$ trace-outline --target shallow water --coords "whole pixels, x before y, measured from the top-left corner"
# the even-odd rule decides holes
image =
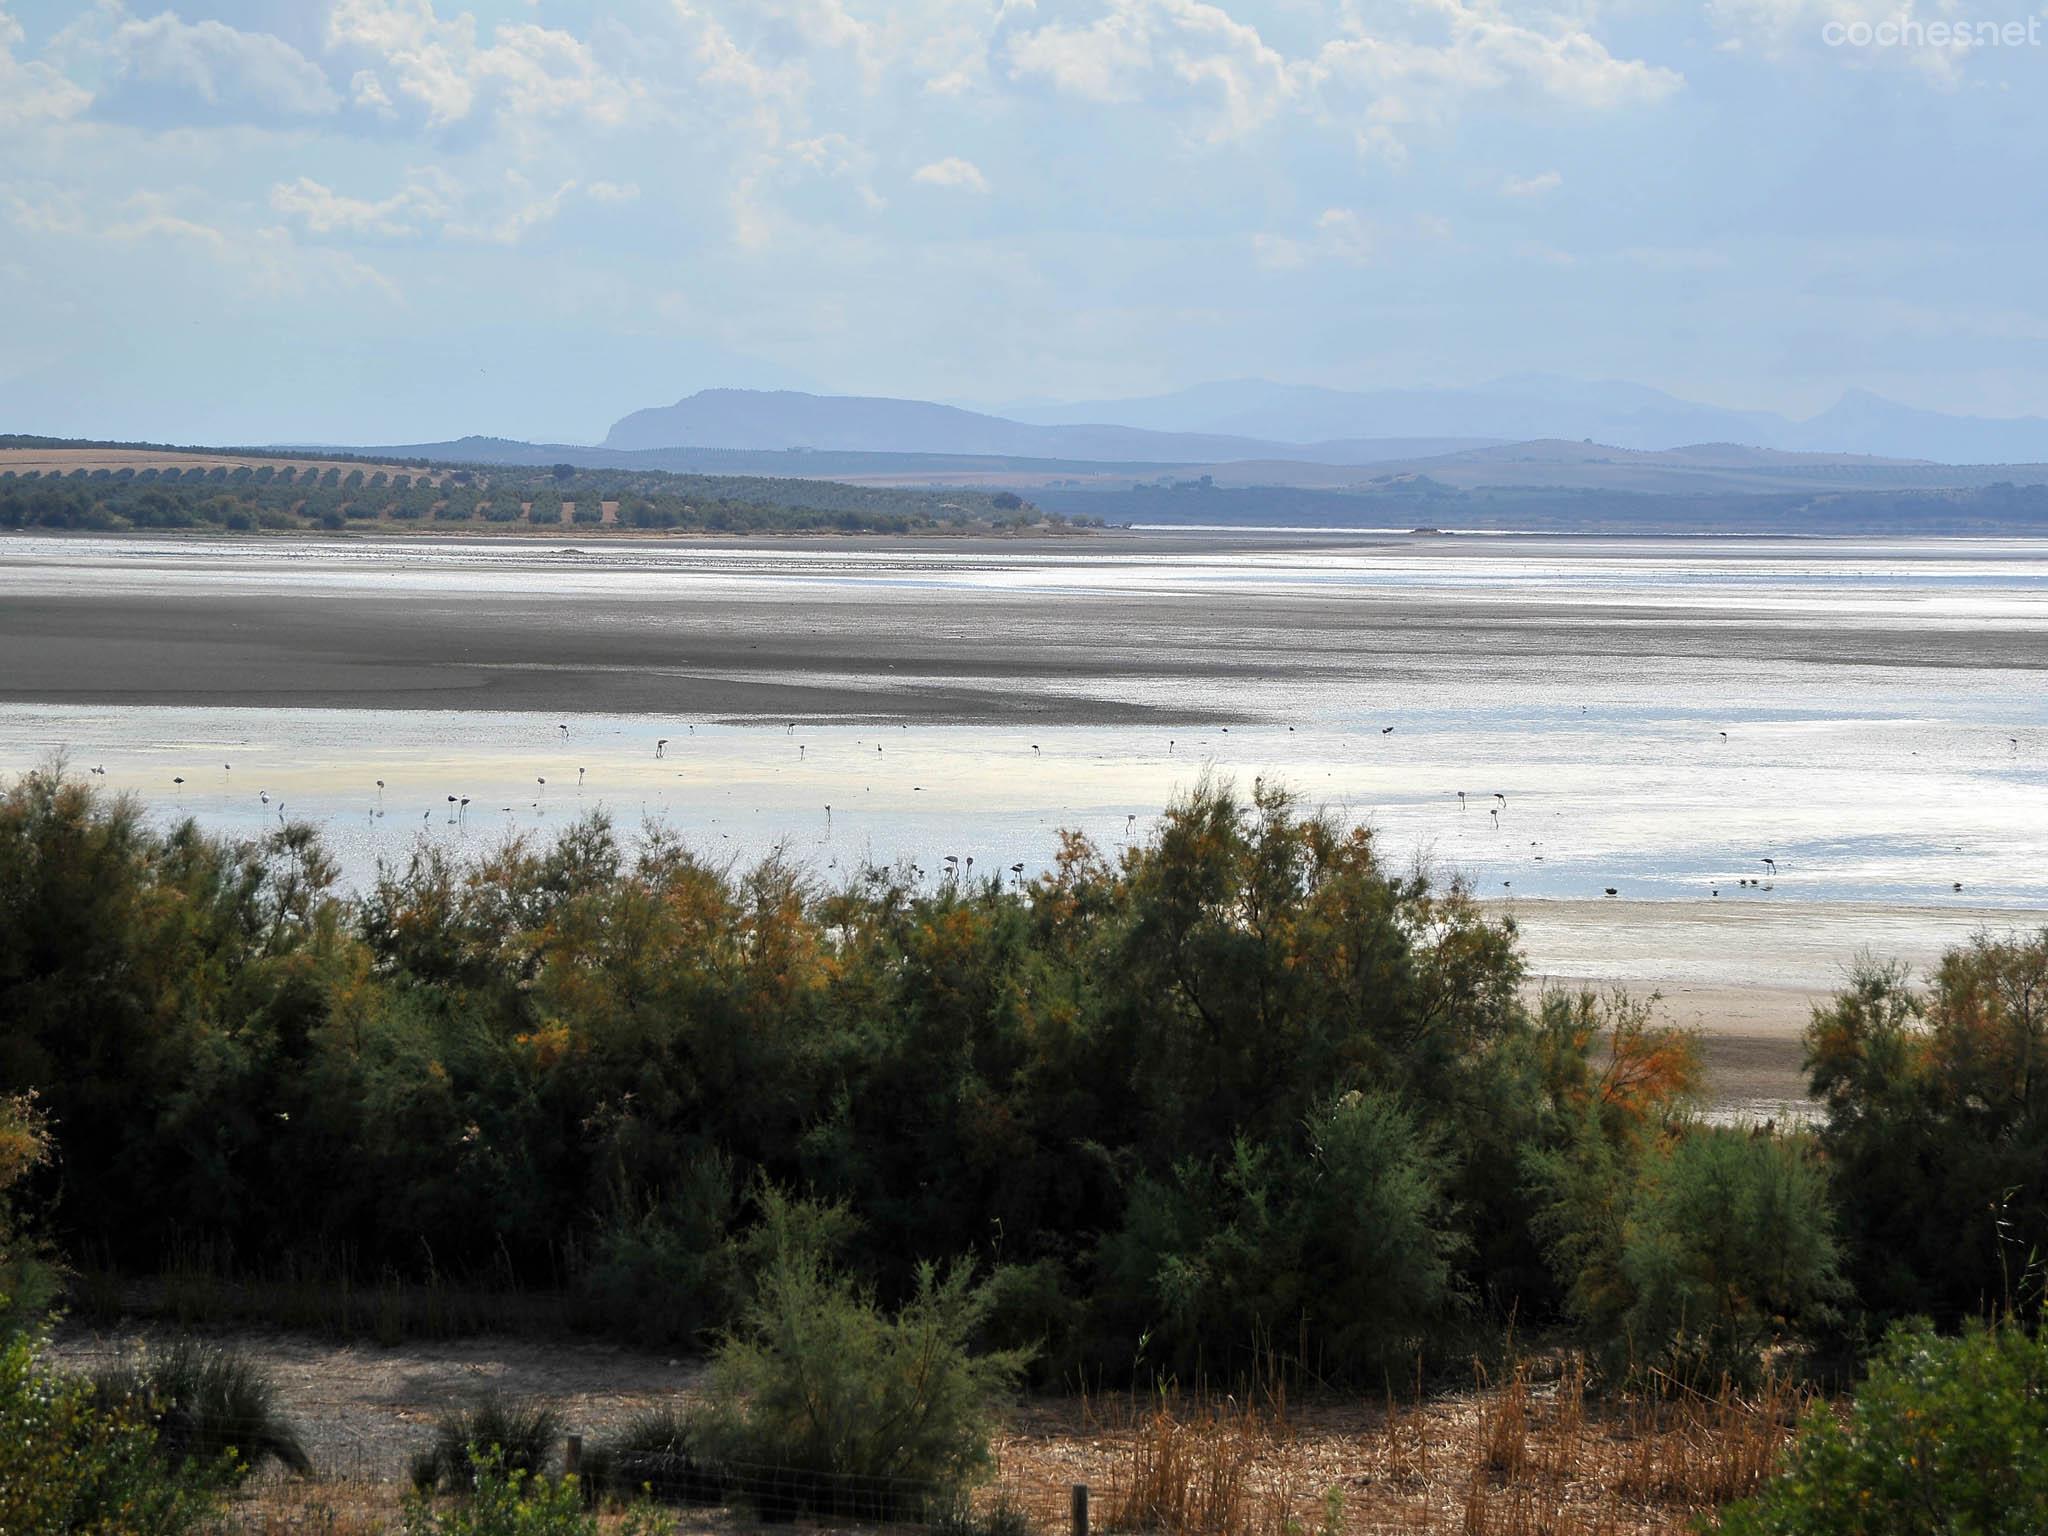
[[[1204,776],[1275,780],[1376,829],[1391,857],[1466,878],[1481,895],[1879,904],[2025,909],[2048,905],[2048,674],[2025,662],[2048,637],[2048,550],[2028,542],[1490,539],[1291,542],[1283,537],[1133,538],[1048,547],[591,545],[582,552],[502,543],[8,540],[0,544],[0,592],[55,594],[113,611],[130,595],[252,592],[456,603],[479,594],[542,600],[603,619],[607,600],[695,597],[785,604],[837,689],[916,687],[904,671],[865,681],[833,666],[834,635],[853,626],[973,625],[978,603],[1029,596],[1041,624],[1081,642],[1055,677],[991,667],[975,684],[1019,703],[1085,696],[1217,724],[963,724],[940,718],[867,718],[705,717],[454,709],[256,709],[206,704],[0,703],[0,771],[19,771],[57,751],[148,797],[153,811],[247,834],[288,815],[320,822],[353,882],[426,840],[477,849],[602,807],[629,826],[661,820],[708,854],[746,862],[779,848],[830,878],[869,862],[910,862],[939,879],[951,854],[983,874],[1043,868],[1067,826],[1110,846],[1144,834],[1163,804]],[[1399,615],[1489,619],[1510,608],[1588,615],[1587,639],[1447,647]],[[1104,593],[1156,603],[1169,640],[1231,661],[1197,680],[1089,625]],[[1718,628],[1796,624],[1818,638],[1781,655],[1708,654],[1697,640]],[[1983,664],[1955,665],[1957,638],[1982,637]],[[1946,645],[1936,665],[1915,653],[1919,635]],[[803,666],[747,676],[803,682]]]

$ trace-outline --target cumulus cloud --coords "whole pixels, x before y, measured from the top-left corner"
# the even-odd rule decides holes
[[[1541,197],[1556,189],[1562,182],[1562,174],[1553,169],[1525,177],[1510,175],[1503,177],[1500,188],[1503,194],[1510,197],[1527,199]]]
[[[1299,89],[1298,71],[1249,24],[1207,0],[1110,0],[1102,14],[1085,21],[1053,21],[1012,35],[1007,50],[1013,79],[1042,78],[1058,90],[1102,102],[1129,102],[1164,93],[1183,93],[1208,105],[1205,135],[1216,140],[1241,135],[1269,120]]]
[[[1441,121],[1473,97],[1521,90],[1570,107],[1600,111],[1657,103],[1681,88],[1684,77],[1669,68],[1615,55],[1585,27],[1563,17],[1524,21],[1485,0],[1419,0],[1391,12],[1349,10],[1343,34],[1323,44],[1306,70],[1318,100],[1325,111],[1367,110],[1379,125]]]
[[[1100,0],[1075,14],[1018,26],[1005,47],[1010,77],[1102,103],[1190,103],[1202,106],[1201,136],[1217,141],[1241,137],[1292,111],[1348,130],[1363,153],[1400,160],[1409,129],[1446,120],[1470,97],[1519,89],[1583,108],[1605,110],[1661,100],[1683,83],[1676,71],[1612,54],[1587,28],[1559,15],[1521,21],[1494,0],[1401,0],[1391,3],[1339,0],[1337,26],[1320,45],[1291,57],[1224,5],[1203,0]]]
[[[205,262],[271,293],[301,298],[322,290],[369,290],[397,303],[403,296],[384,273],[348,252],[300,246],[284,226],[271,225],[252,230],[224,228],[180,211],[171,198],[159,193],[139,193],[128,199],[121,215],[99,229],[101,239],[130,244],[166,244],[184,248]]]
[[[0,7],[0,128],[68,118],[83,112],[91,101],[91,93],[43,61],[17,59],[15,50],[25,41],[25,32],[4,7]]]
[[[475,14],[465,11],[443,19],[431,0],[337,0],[327,22],[328,48],[363,51],[379,57],[399,96],[423,109],[431,126],[456,123],[481,110],[495,109],[517,118],[577,115],[608,124],[620,121],[643,88],[602,68],[589,45],[569,32],[532,23],[500,23],[483,41]]]
[[[1959,77],[1975,36],[1968,20],[1953,6],[1937,2],[1934,16],[1923,15],[1915,0],[1709,0],[1705,11],[1729,50],[1753,52],[1771,61],[1828,53],[1853,63],[1891,62],[1921,71],[1932,80],[1952,85]],[[1879,46],[1880,28],[1893,27],[1892,41]]]
[[[457,241],[512,245],[558,216],[567,200],[577,192],[594,202],[617,205],[639,197],[638,185],[601,181],[580,187],[576,180],[565,180],[540,193],[517,171],[506,173],[497,196],[468,189],[442,169],[416,166],[396,191],[380,199],[348,195],[306,175],[270,187],[269,207],[312,236],[343,240],[402,240],[434,235]]]
[[[449,178],[435,173],[415,171],[399,191],[384,199],[372,200],[346,196],[306,176],[272,186],[268,202],[275,212],[299,220],[308,231],[321,235],[343,234],[398,238],[420,234],[429,223],[448,219],[455,190]]]
[[[986,194],[989,190],[989,185],[982,171],[972,162],[955,155],[919,167],[912,175],[913,182],[938,188]]]
[[[147,19],[124,18],[96,46],[111,81],[110,96],[127,86],[174,91],[191,97],[215,115],[266,117],[316,117],[336,112],[341,100],[320,67],[285,41],[269,33],[242,31],[213,19],[187,23],[169,10]]]
[[[1365,216],[1349,208],[1327,208],[1317,217],[1309,235],[1298,237],[1264,231],[1251,237],[1254,261],[1269,270],[1297,270],[1322,262],[1354,267],[1370,266],[1379,252],[1379,231]]]

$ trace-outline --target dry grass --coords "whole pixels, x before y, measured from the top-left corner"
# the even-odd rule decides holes
[[[1713,1395],[1679,1393],[1661,1400],[1591,1398],[1580,1363],[1569,1358],[1517,1362],[1496,1378],[1476,1369],[1473,1388],[1406,1402],[1289,1404],[1271,1395],[1252,1407],[1228,1400],[1164,1403],[1120,1417],[1096,1405],[1036,1414],[1040,1421],[1002,1444],[1000,1486],[1030,1510],[1059,1507],[1044,1489],[1089,1481],[1105,1529],[1177,1536],[1371,1536],[1395,1532],[1474,1536],[1638,1536],[1691,1531],[1696,1517],[1753,1490],[1769,1472],[1808,1398],[1778,1382],[1748,1396],[1725,1385]]]
[[[1639,1536],[1690,1531],[1697,1516],[1753,1490],[1769,1470],[1810,1397],[1779,1382],[1754,1393],[1669,1391],[1663,1398],[1611,1399],[1593,1394],[1572,1355],[1522,1358],[1459,1389],[1364,1400],[1326,1396],[1292,1401],[1275,1388],[1242,1400],[1226,1396],[1030,1399],[1016,1406],[996,1444],[996,1476],[979,1498],[985,1511],[1001,1500],[1044,1536],[1065,1536],[1072,1484],[1089,1485],[1094,1526],[1102,1532],[1186,1536]],[[545,1392],[563,1404],[567,1429],[595,1436],[635,1409],[686,1400],[696,1380],[692,1369],[626,1352],[483,1340],[457,1350],[371,1352],[305,1345],[281,1355],[279,1374],[289,1412],[297,1398],[326,1481],[304,1485],[268,1478],[239,1503],[229,1529],[266,1536],[374,1536],[398,1532],[407,1458],[435,1410],[480,1379],[514,1392]],[[690,1510],[681,1517],[685,1531],[751,1531],[753,1523],[734,1511]]]

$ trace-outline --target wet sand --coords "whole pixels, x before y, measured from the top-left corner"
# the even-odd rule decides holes
[[[1855,623],[1768,608],[1682,609],[1626,601],[1532,602],[1504,593],[1480,603],[1464,588],[1239,586],[1222,602],[1200,590],[1204,561],[1217,583],[1241,572],[1242,534],[1108,534],[1097,540],[704,540],[702,561],[664,544],[667,566],[639,565],[619,545],[588,554],[565,545],[482,552],[498,582],[473,583],[446,557],[309,538],[227,548],[195,539],[163,555],[128,558],[118,540],[41,541],[37,559],[15,561],[0,540],[0,702],[681,713],[706,718],[802,715],[818,719],[1095,724],[1277,718],[1246,702],[1247,685],[1324,678],[1354,679],[1361,689],[1454,688],[1465,675],[1549,685],[1566,659],[1680,658],[1729,664],[2048,670],[2048,628],[1992,626],[1904,611]],[[1443,557],[1445,540],[1350,537],[1266,540],[1258,551],[1370,550]],[[796,584],[770,559],[797,550],[851,553],[843,570]],[[1502,550],[1501,541],[1460,541],[1456,557],[1483,566]],[[1192,556],[1195,576],[1163,579],[1147,559]],[[1171,681],[1168,700],[1140,696],[1137,680]],[[1069,566],[1084,579],[1063,586],[1052,565]]]

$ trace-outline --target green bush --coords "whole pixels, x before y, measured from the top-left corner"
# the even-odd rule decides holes
[[[735,1212],[734,1173],[729,1159],[708,1155],[692,1161],[668,1199],[615,1217],[596,1235],[590,1257],[578,1279],[579,1298],[592,1316],[612,1319],[613,1327],[642,1344],[694,1344],[709,1330],[723,1325],[731,1315],[737,1292],[737,1253],[730,1236]]]
[[[24,1335],[0,1349],[0,1531],[48,1536],[68,1532],[88,1532],[95,1536],[179,1536],[207,1525],[218,1507],[218,1490],[235,1468],[226,1458],[212,1465],[166,1461],[147,1422],[124,1407],[101,1405],[89,1383],[50,1372],[42,1366],[32,1341]]]
[[[511,1465],[494,1449],[478,1446],[464,1448],[463,1458],[473,1474],[445,1509],[437,1509],[427,1492],[416,1490],[405,1503],[403,1519],[406,1536],[597,1536],[597,1517],[587,1512],[574,1479],[550,1479]]]
[[[18,1185],[50,1160],[47,1126],[31,1094],[0,1098],[0,1344],[4,1344],[46,1317],[62,1286],[62,1274],[45,1240],[25,1229],[16,1209]]]
[[[1995,1311],[2037,1306],[2041,1297],[2026,1288],[2030,1257],[2048,1253],[2048,1070],[2048,929],[2031,934],[1983,935],[1944,956],[1924,994],[1910,987],[1905,966],[1865,961],[1844,991],[1814,1014],[1805,1039],[1812,1091],[1827,1107],[1821,1137],[1840,1214],[1848,1270],[1862,1306],[1880,1322],[1926,1314],[1945,1327]]]
[[[445,1413],[437,1423],[433,1445],[414,1459],[410,1476],[416,1491],[459,1491],[473,1485],[481,1475],[478,1448],[488,1453],[491,1465],[501,1474],[537,1479],[562,1435],[561,1413],[552,1404],[538,1401],[514,1401],[495,1394],[482,1394],[466,1407]]]
[[[1169,1182],[1142,1177],[1133,1190],[1124,1229],[1102,1247],[1104,1303],[1120,1311],[1143,1368],[1187,1376],[1256,1369],[1277,1341],[1318,1340],[1310,1367],[1321,1375],[1359,1378],[1411,1356],[1460,1310],[1452,1262],[1460,1246],[1443,1188],[1449,1167],[1440,1145],[1391,1096],[1352,1092],[1314,1112],[1299,1146],[1277,1151],[1240,1138],[1229,1157],[1209,1166],[1184,1161]]]
[[[791,1519],[803,1514],[864,1519],[916,1518],[944,1506],[985,1472],[989,1462],[988,1440],[997,1396],[1014,1384],[1025,1360],[1019,1352],[975,1354],[970,1345],[989,1305],[966,1263],[919,1266],[911,1296],[893,1316],[830,1261],[804,1208],[768,1189],[761,1194],[763,1239],[754,1295],[714,1358],[702,1440],[723,1474],[764,1520]]]
[[[1086,1310],[1082,1302],[1068,1292],[1062,1265],[1047,1257],[1028,1264],[996,1264],[983,1288],[989,1308],[977,1343],[990,1350],[1023,1352],[1029,1356],[1028,1379],[1034,1386],[1048,1388],[1079,1386],[1086,1378],[1083,1327]]]
[[[274,1460],[298,1476],[310,1476],[313,1469],[296,1430],[278,1407],[275,1384],[263,1369],[235,1350],[182,1340],[137,1365],[101,1371],[92,1378],[96,1398],[104,1410],[128,1412],[154,1427],[156,1452],[172,1465],[214,1466],[231,1455],[240,1478]]]
[[[1660,1378],[1706,1386],[1725,1374],[1745,1383],[1758,1378],[1767,1348],[1824,1326],[1844,1293],[1824,1175],[1807,1138],[1734,1128],[1692,1125],[1663,1138],[1634,1165],[1592,1130],[1586,1134],[1576,1160],[1554,1158],[1544,1170],[1555,1200],[1549,1216],[1554,1249],[1590,1351],[1604,1374],[1638,1384]]]
[[[2010,1324],[1969,1326],[1960,1337],[1939,1337],[1924,1323],[1899,1326],[1887,1336],[1845,1417],[1824,1404],[1803,1424],[1780,1473],[1753,1498],[1725,1510],[1717,1528],[1727,1536],[2033,1536],[2048,1529],[2048,1340]]]
[[[1727,1373],[1746,1383],[1757,1379],[1766,1347],[1826,1323],[1844,1293],[1824,1173],[1807,1138],[1725,1127],[1695,1129],[1667,1145],[1647,1166],[1633,1195],[1620,1267],[1633,1298],[1620,1323],[1634,1358],[1689,1382],[1708,1383]]]
[[[718,1503],[726,1492],[723,1479],[699,1458],[695,1428],[690,1419],[676,1408],[657,1408],[644,1411],[617,1432],[585,1447],[580,1474],[586,1498],[625,1501],[644,1498],[667,1504]]]

